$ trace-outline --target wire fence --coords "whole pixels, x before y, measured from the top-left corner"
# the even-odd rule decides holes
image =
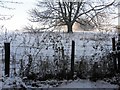
[[[101,56],[107,52],[110,52],[112,49],[111,37],[115,36],[116,37],[118,35],[109,33],[108,34],[102,33],[85,33],[87,32],[69,34],[63,33],[56,33],[51,32],[47,33],[41,33],[35,34],[27,33],[17,34],[13,36],[11,34],[9,38],[11,44],[10,65],[10,75],[12,76],[15,74],[20,73],[21,65],[22,63],[24,67],[21,68],[26,68],[29,62],[29,55],[31,55],[33,60],[35,70],[37,71],[40,68],[36,68],[36,66],[42,65],[38,63],[44,63],[40,61],[44,61],[45,64],[47,62],[45,61],[50,61],[50,64],[52,61],[61,62],[58,60],[61,60],[62,56],[62,47],[63,47],[65,58],[67,58],[69,61],[71,57],[71,43],[73,39],[75,42],[75,61],[81,61],[82,59],[91,60],[91,58],[94,58],[95,62],[99,60]],[[2,69],[4,72],[4,49],[3,47],[5,46],[0,46],[2,47],[0,53],[1,51],[1,55],[0,55],[2,63],[3,63]],[[70,64],[70,61],[69,62]]]

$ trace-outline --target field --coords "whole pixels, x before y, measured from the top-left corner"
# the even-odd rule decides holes
[[[71,61],[71,53],[72,41],[75,41],[75,78],[81,78],[88,79],[91,77],[91,73],[92,67],[96,61],[97,63],[98,61],[98,66],[101,65],[99,69],[102,73],[102,80],[105,74],[111,71],[108,70],[109,66],[109,62],[110,62],[110,66],[112,62],[106,60],[109,60],[106,56],[110,54],[112,50],[112,38],[115,37],[117,41],[117,35],[116,33],[106,32],[95,32],[85,31],[83,32],[75,32],[72,34],[67,33],[63,32],[50,32],[30,33],[23,33],[19,32],[9,33],[1,33],[0,38],[0,50],[1,54],[0,56],[2,64],[2,76],[6,76],[4,74],[4,42],[10,42],[10,61],[11,59],[10,66],[10,77],[14,77],[18,76],[22,77],[22,78],[24,82],[24,78],[30,79],[32,77],[32,80],[40,80],[40,81],[55,79],[59,80],[63,79],[67,79],[69,78],[67,74],[69,74]],[[56,75],[64,74],[63,72],[62,74],[62,70],[66,70],[65,71],[65,77],[58,76]],[[104,70],[103,68],[102,62],[105,62],[106,70],[104,66]],[[83,67],[79,67],[79,65],[81,66]],[[39,74],[38,76],[35,75]],[[28,76],[25,75],[29,74],[28,75]],[[24,83],[28,83],[28,81],[27,82]],[[78,82],[81,83],[81,82],[82,81]],[[86,83],[88,82],[87,80]]]

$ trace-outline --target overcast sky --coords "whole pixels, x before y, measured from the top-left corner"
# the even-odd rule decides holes
[[[3,21],[0,20],[0,26],[3,25],[9,30],[9,31],[18,29],[19,30],[24,29],[22,28],[26,25],[28,25],[29,21],[28,22],[29,14],[27,12],[33,8],[35,8],[36,4],[38,0],[0,0],[1,1],[12,1],[17,2],[21,2],[24,4],[10,4],[6,3],[5,5],[12,8],[16,8],[14,10],[10,10],[6,9],[0,7],[0,12],[1,10],[0,15],[5,15],[3,14],[10,15],[14,15],[12,19],[11,20]]]
[[[14,10],[10,10],[6,9],[0,7],[0,12],[1,10],[0,15],[5,15],[3,14],[10,15],[14,15],[12,19],[11,17],[11,20],[3,21],[0,20],[0,26],[3,25],[6,27],[7,27],[8,30],[14,30],[18,29],[19,30],[23,28],[24,26],[28,24],[28,22],[29,14],[27,13],[28,11],[29,10],[35,7],[35,5],[37,1],[38,0],[6,0],[7,1],[22,2],[22,4],[8,4],[6,3],[5,5],[12,8],[16,8]],[[1,0],[4,1],[5,1],[5,0]]]

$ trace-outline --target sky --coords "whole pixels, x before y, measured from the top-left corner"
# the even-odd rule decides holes
[[[35,8],[37,1],[38,0],[0,0],[1,1],[11,1],[18,2],[22,2],[22,4],[11,4],[5,3],[5,5],[11,8],[16,8],[14,10],[10,10],[6,9],[0,7],[0,12],[1,10],[0,15],[5,15],[3,14],[8,15],[13,15],[13,17],[9,20],[4,21],[0,20],[0,26],[4,25],[7,29],[7,30],[12,31],[17,30],[15,29],[20,30],[21,30],[26,26],[24,25],[28,25],[30,23],[28,19],[30,17],[28,13],[28,11],[32,9],[33,8]],[[118,21],[113,21],[116,22]]]
[[[10,20],[6,20],[4,21],[0,20],[0,26],[4,25],[7,29],[8,30],[12,31],[18,29],[18,30],[22,30],[24,26],[28,24],[30,22],[28,20],[29,16],[28,11],[35,7],[37,0],[0,0],[3,1],[9,1],[20,2],[23,4],[11,4],[5,3],[5,6],[12,8],[16,8],[12,10],[11,10],[3,8],[0,8],[0,15],[13,15],[13,16]]]

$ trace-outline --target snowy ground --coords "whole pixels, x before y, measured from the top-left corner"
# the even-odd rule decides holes
[[[74,88],[76,90],[81,89],[79,88],[84,89],[98,89],[102,90],[100,89],[109,90],[107,89],[114,90],[119,88],[117,87],[119,86],[115,85],[102,81],[92,82],[88,80],[84,80],[78,79],[79,80],[71,81],[73,80],[65,81],[65,79],[61,85],[57,87],[53,87],[47,84],[48,85],[41,85],[41,87],[36,87],[39,88],[44,88],[42,89],[44,90],[44,89],[47,90],[45,89],[50,90],[48,89],[53,90],[63,90],[64,87],[65,90],[69,90],[70,88],[73,89]],[[7,84],[11,84],[10,80],[11,82],[10,78],[8,81],[10,82],[6,82],[6,85],[2,86],[5,88],[7,88],[5,87],[12,88],[8,85]],[[26,86],[26,88],[30,88],[27,90],[37,88],[35,87]]]
[[[74,81],[65,85],[62,85],[58,87],[61,88],[118,88],[118,86],[117,85],[113,85],[109,83],[102,81],[92,82],[88,80],[78,80]]]

